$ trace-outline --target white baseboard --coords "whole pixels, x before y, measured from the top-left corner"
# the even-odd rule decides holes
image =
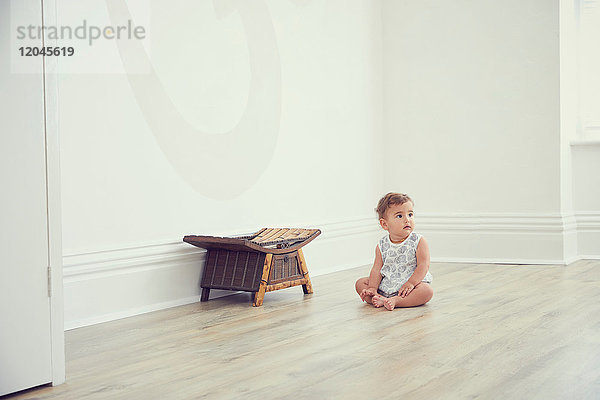
[[[70,320],[65,323],[65,330],[73,329],[85,326],[93,325],[120,319],[173,307],[189,304],[199,301],[198,294],[191,297],[173,300],[160,303],[150,304],[135,308],[131,308],[99,315],[92,315],[75,320]]]
[[[171,242],[69,255],[64,257],[65,330],[72,329],[199,301],[201,292],[200,283],[205,251],[182,242]],[[322,234],[303,249],[312,277],[351,268],[372,262],[372,252],[380,230],[374,218],[360,218],[350,221],[334,222],[321,225]],[[211,299],[235,292],[211,290]]]
[[[199,301],[201,274],[205,251],[179,241],[169,243],[145,244],[140,246],[70,255],[64,257],[65,329],[71,329]],[[430,246],[433,262],[524,264],[554,264],[565,265],[581,258],[600,258],[600,213],[587,213],[574,216],[563,216],[552,214],[523,215],[509,214],[418,214],[416,230],[426,237]],[[378,225],[376,218],[364,217],[351,220],[312,225],[321,229],[323,233],[303,249],[308,263],[310,275],[315,276],[372,264],[376,242],[385,233]],[[572,238],[580,242],[579,254],[567,249],[573,248]],[[232,293],[227,291],[211,291],[211,298]],[[583,238],[588,247],[580,247]]]
[[[551,259],[530,259],[526,261],[521,259],[499,258],[480,258],[446,257],[431,257],[431,263],[453,263],[476,264],[490,264],[513,265],[565,265],[565,262]]]
[[[577,259],[586,260],[600,260],[600,255],[582,255]]]
[[[448,262],[465,262],[515,264],[558,264],[563,265],[576,256],[576,218],[572,215],[548,214],[441,214],[425,213],[418,215],[419,232],[425,235],[429,244],[433,260]]]

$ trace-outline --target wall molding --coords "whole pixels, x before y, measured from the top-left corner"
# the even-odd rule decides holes
[[[66,283],[75,281],[101,278],[121,274],[177,266],[183,261],[187,261],[193,259],[202,261],[205,251],[191,246],[183,242],[166,242],[168,243],[145,244],[136,246],[69,255],[63,257],[63,276]]]
[[[417,215],[419,228],[432,231],[467,231],[484,234],[510,232],[517,234],[522,233],[551,234],[576,231],[577,227],[577,221],[574,214],[565,214],[549,213],[541,214],[525,213],[521,214],[513,213],[454,213],[450,214],[438,213],[425,213]]]
[[[148,243],[120,248],[85,252],[64,256],[65,316],[65,328],[71,329],[199,301],[200,291],[199,283],[205,251],[180,241],[170,241],[162,243]],[[552,214],[480,213],[417,213],[417,231],[425,235],[432,249],[432,262],[488,263],[507,264],[568,264],[581,258],[592,258],[600,256],[600,249],[590,247],[580,248],[575,256],[566,251],[566,238],[585,239],[591,243],[600,243],[600,212],[582,212],[571,215]],[[344,221],[330,221],[326,223],[305,225],[309,228],[319,227],[323,233],[305,249],[311,277],[358,267],[366,267],[363,274],[367,274],[373,260],[375,243],[384,233],[373,216],[362,216]],[[225,291],[213,291],[210,298],[231,294]],[[227,237],[235,234],[218,234]],[[578,254],[593,254],[584,257]]]
[[[578,254],[580,259],[600,259],[600,211],[579,211],[574,214],[577,222],[577,234]]]
[[[515,234],[551,234],[570,233],[583,230],[600,231],[600,212],[580,212],[572,215],[548,214],[541,214],[441,213],[417,213],[417,230],[438,233],[459,233],[465,231],[476,234],[502,234],[508,232]],[[64,277],[67,281],[95,278],[139,269],[156,269],[183,260],[200,258],[205,251],[180,241],[146,243],[126,247],[69,254],[63,257]],[[318,240],[324,242],[358,234],[378,232],[383,233],[374,217],[361,217],[353,220],[304,225],[308,228],[319,228],[323,231]],[[219,233],[224,236],[234,236],[235,233]]]
[[[199,301],[201,272],[206,251],[180,241],[170,241],[162,243],[147,243],[119,248],[68,254],[63,257],[65,297],[65,329],[72,329]],[[326,223],[305,225],[309,228],[318,227],[323,233],[305,249],[311,277],[355,267],[372,262],[372,247],[379,232],[377,221],[372,217],[358,217],[348,221],[330,221]],[[230,294],[233,292],[212,290],[211,298]],[[234,236],[238,233],[219,233],[218,236]],[[348,250],[348,243],[355,252]]]
[[[492,263],[501,264],[555,264],[564,265],[576,260],[576,249],[577,221],[574,214],[543,213],[424,213],[417,215],[419,231],[426,235],[432,249],[432,262]]]
[[[183,261],[195,260],[203,263],[205,250],[190,245],[181,241],[145,243],[126,247],[69,254],[63,257],[63,273],[65,282],[101,278],[119,274],[163,268],[175,267]],[[308,228],[318,228],[322,230],[322,234],[317,238],[321,242],[334,241],[344,237],[377,231],[379,226],[373,217],[361,217],[353,220],[304,225]],[[220,233],[216,236],[232,236],[239,235],[240,231],[235,233]]]
[[[583,211],[575,213],[577,228],[580,231],[589,231],[600,232],[600,211]]]

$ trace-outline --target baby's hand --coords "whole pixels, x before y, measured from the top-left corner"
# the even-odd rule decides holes
[[[403,298],[410,294],[415,287],[413,284],[407,281],[399,290],[398,295],[399,296]]]
[[[369,296],[373,296],[376,294],[374,290],[371,288],[366,288],[368,289],[363,289],[360,294],[361,299],[362,301],[366,301],[366,297]]]

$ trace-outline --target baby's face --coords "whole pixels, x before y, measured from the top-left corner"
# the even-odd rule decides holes
[[[406,239],[414,229],[415,222],[414,221],[414,216],[413,205],[411,201],[401,204],[396,204],[389,207],[385,214],[385,218],[380,219],[380,223],[383,228],[389,232],[392,242],[400,242]]]

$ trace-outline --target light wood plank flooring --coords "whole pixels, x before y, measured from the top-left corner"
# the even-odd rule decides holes
[[[428,305],[410,309],[397,309],[391,312],[362,304],[353,289],[355,279],[368,274],[369,268],[365,267],[312,278],[315,294],[304,295],[300,286],[267,294],[262,308],[251,307],[249,295],[245,293],[66,332],[67,366],[67,383],[56,387],[45,387],[21,393],[10,398],[18,399],[343,399],[600,399],[600,261],[580,261],[569,266],[462,264],[432,264],[434,297]]]

